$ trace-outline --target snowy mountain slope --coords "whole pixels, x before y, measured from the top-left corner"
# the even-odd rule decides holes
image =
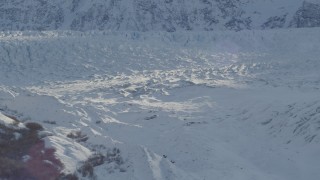
[[[244,29],[265,29],[295,27],[320,27],[319,14],[320,4],[318,0],[280,0],[276,1],[268,0],[199,0],[195,1],[189,0],[167,0],[163,1],[151,0],[89,0],[58,0],[54,1],[40,0],[4,0],[0,2],[0,30],[4,31],[9,30],[54,30],[58,29],[65,30],[115,30],[148,31],[152,30],[159,31],[204,30],[233,30],[238,31]]]
[[[32,121],[40,123],[46,130],[53,134],[53,138],[46,139],[46,144],[58,149],[55,153],[64,165],[66,173],[81,168],[81,161],[90,154],[100,154],[105,157],[102,164],[93,168],[97,179],[179,179],[221,179],[298,180],[302,179],[319,180],[319,130],[320,84],[319,67],[320,47],[319,28],[302,29],[229,32],[191,32],[179,33],[151,32],[146,33],[130,32],[88,32],[84,33],[68,31],[28,32],[1,32],[0,37],[0,110],[2,114],[10,115],[27,122]]]

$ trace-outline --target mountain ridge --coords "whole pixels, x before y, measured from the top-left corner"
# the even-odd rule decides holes
[[[265,0],[199,0],[195,1],[187,0],[166,0],[162,1],[150,0],[93,0],[89,1],[81,0],[54,1],[42,0],[5,0],[0,2],[0,30],[4,31],[19,30],[17,31],[30,30],[70,30],[85,31],[90,30],[145,31],[166,31],[170,32],[177,31],[204,30],[204,31],[227,30],[239,31],[245,29],[262,29],[285,28],[316,27],[320,27],[320,2],[317,0],[309,1],[297,0],[281,0],[277,1]]]

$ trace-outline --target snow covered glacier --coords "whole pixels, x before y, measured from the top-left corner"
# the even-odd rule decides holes
[[[43,126],[47,146],[56,149],[55,155],[64,166],[64,173],[76,172],[77,176],[86,179],[168,179],[217,179],[298,180],[302,179],[317,180],[320,176],[318,169],[319,160],[320,75],[319,77],[320,37],[318,28],[302,29],[229,32],[176,33],[158,32],[75,32],[71,31],[21,32],[4,32],[0,34],[0,107],[1,113],[25,122],[37,122]],[[81,162],[96,153],[102,155],[93,159],[96,164],[92,176],[81,172]],[[99,157],[105,158],[101,163]]]

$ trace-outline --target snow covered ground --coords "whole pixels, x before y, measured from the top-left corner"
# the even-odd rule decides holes
[[[0,113],[12,116],[24,121],[38,122],[54,135],[46,138],[46,145],[56,148],[56,155],[65,166],[65,172],[75,171],[79,163],[98,151],[108,158],[103,165],[97,166],[94,171],[97,179],[128,180],[154,179],[209,180],[215,179],[224,180],[318,180],[320,176],[320,58],[320,28],[263,31],[166,33],[162,32],[88,32],[84,33],[68,31],[40,32],[0,32]],[[70,138],[70,134],[80,134],[85,140]]]

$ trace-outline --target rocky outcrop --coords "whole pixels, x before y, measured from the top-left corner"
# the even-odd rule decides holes
[[[268,18],[268,19],[261,27],[264,29],[268,29],[281,28],[285,27],[285,25],[287,14],[284,15],[279,17],[280,16],[275,16]]]
[[[291,27],[295,27],[299,28],[304,27],[319,27],[320,25],[320,4],[318,4],[304,1],[302,6],[296,13],[292,22],[291,23]]]

